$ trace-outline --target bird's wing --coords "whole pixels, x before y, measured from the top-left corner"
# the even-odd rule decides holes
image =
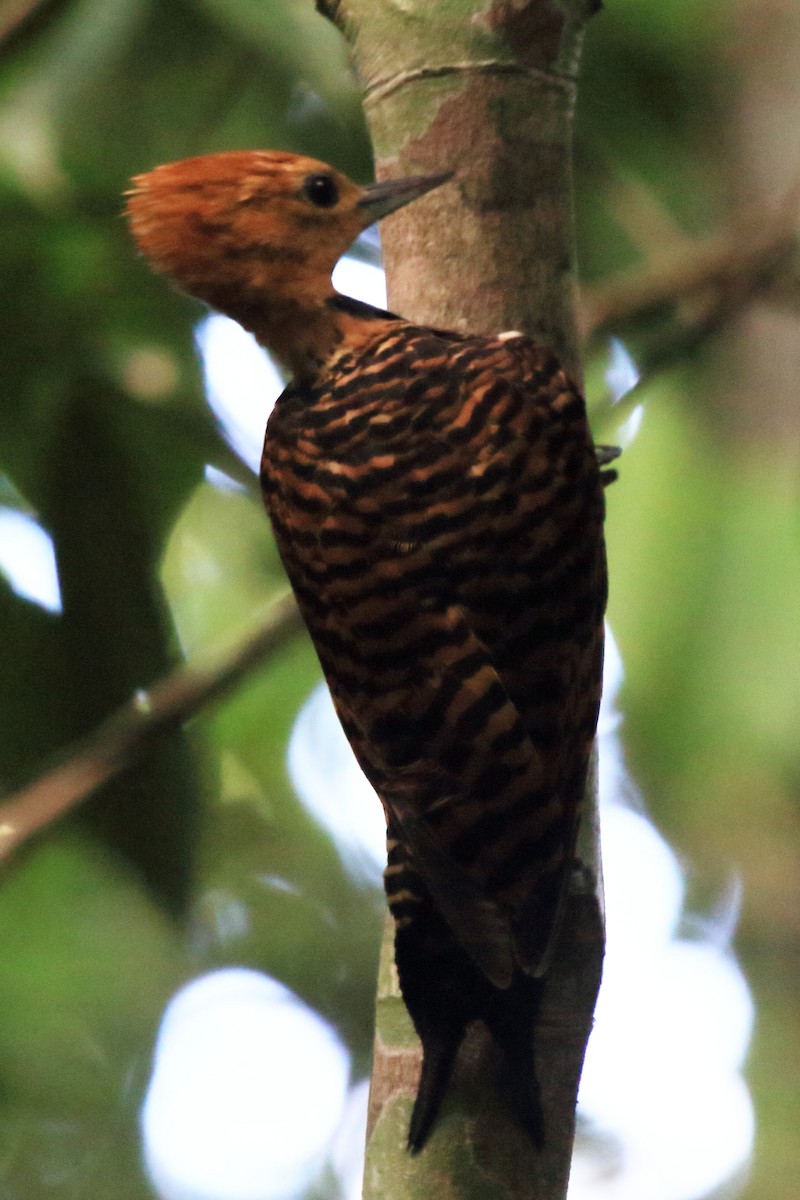
[[[482,972],[496,987],[507,988],[512,981],[515,961],[511,926],[507,915],[486,894],[484,889],[457,866],[442,841],[429,827],[420,811],[420,796],[429,795],[434,786],[439,804],[444,800],[455,803],[459,790],[457,783],[434,764],[424,759],[384,781],[381,798],[389,816],[389,825],[401,838],[418,873],[422,876],[427,893],[463,948]]]
[[[417,637],[428,644],[423,656],[411,640],[406,667],[385,669],[367,700],[361,687],[343,684],[342,647],[324,663],[338,711],[353,749],[404,841],[431,897],[464,949],[498,987],[509,984],[515,958],[532,975],[542,968],[552,928],[549,914],[559,890],[569,848],[571,815],[546,778],[546,764],[524,729],[519,711],[508,696],[487,650],[473,633],[466,612],[452,605],[449,609],[427,610],[416,623]],[[516,928],[516,917],[537,895],[542,901],[522,931]],[[345,655],[351,665],[357,659],[354,651]],[[338,625],[339,637],[350,636]]]

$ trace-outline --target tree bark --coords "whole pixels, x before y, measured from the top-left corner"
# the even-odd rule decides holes
[[[488,333],[515,328],[552,345],[576,380],[581,378],[575,314],[575,271],[572,205],[571,136],[578,62],[584,23],[600,5],[593,0],[318,0],[318,8],[345,33],[362,87],[379,179],[453,169],[455,182],[387,219],[382,228],[390,307],[404,316],[429,325]],[[537,1067],[543,1100],[547,1145],[537,1154],[515,1122],[495,1078],[496,1050],[482,1027],[472,1029],[462,1049],[451,1091],[428,1147],[415,1159],[406,1154],[405,1138],[420,1065],[420,1048],[402,1002],[393,963],[392,932],[388,925],[382,952],[364,1191],[365,1200],[393,1200],[430,1195],[440,1200],[484,1196],[494,1199],[564,1200],[569,1176],[577,1090],[601,973],[604,942],[596,812],[596,787],[590,783],[576,867],[537,1029]]]
[[[578,62],[584,22],[600,4],[593,0],[409,0],[318,0],[318,7],[339,25],[347,38],[363,92],[378,178],[454,169],[456,184],[389,218],[382,227],[390,303],[404,315],[425,323],[478,332],[519,329],[550,342],[577,375],[579,361],[574,313],[574,253],[571,166],[571,135]]]

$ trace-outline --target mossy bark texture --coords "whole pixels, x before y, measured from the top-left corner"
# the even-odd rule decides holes
[[[430,325],[487,333],[516,328],[552,345],[577,380],[581,377],[574,307],[575,282],[571,174],[571,134],[580,46],[585,22],[599,6],[598,0],[317,0],[318,6],[345,33],[362,88],[379,179],[452,170],[455,180],[386,220],[382,227],[390,307],[405,317]],[[462,1049],[451,1090],[428,1146],[413,1159],[404,1148],[419,1069],[419,1047],[401,999],[393,964],[392,932],[388,925],[382,954],[363,1200],[483,1200],[563,1200],[566,1194],[574,1133],[577,1089],[601,973],[603,934],[597,843],[595,788],[592,783],[580,839],[579,857],[537,1030],[537,1063],[545,1116],[546,1148],[534,1151],[509,1111],[498,1076],[498,1053],[481,1027],[471,1031]]]

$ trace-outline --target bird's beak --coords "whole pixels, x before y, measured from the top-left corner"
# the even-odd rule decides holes
[[[417,176],[375,183],[364,187],[357,205],[371,221],[380,219],[391,213],[451,179],[452,171],[430,176]]]

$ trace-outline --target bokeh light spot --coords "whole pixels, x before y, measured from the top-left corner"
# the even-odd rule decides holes
[[[267,976],[247,968],[229,968],[198,978],[177,993],[165,1012],[157,1042],[153,1072],[142,1112],[144,1155],[150,1179],[162,1200],[288,1200],[315,1178],[329,1150],[346,1101],[350,1058],[332,1028],[288,989]]]

